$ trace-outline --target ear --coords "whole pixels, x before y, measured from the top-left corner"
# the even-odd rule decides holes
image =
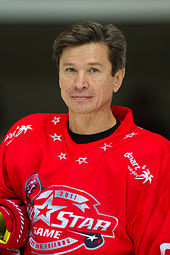
[[[118,70],[114,76],[114,81],[113,92],[116,93],[119,89],[121,86],[123,79],[125,75],[125,68]]]

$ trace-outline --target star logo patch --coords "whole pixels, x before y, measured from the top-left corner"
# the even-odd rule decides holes
[[[33,222],[34,222],[40,219],[46,223],[46,224],[50,226],[51,222],[50,224],[50,215],[55,212],[61,209],[67,207],[65,206],[56,206],[52,205],[53,197],[53,195],[49,197],[49,198],[44,204],[40,205],[35,205],[34,208],[34,213],[35,213],[33,217]]]

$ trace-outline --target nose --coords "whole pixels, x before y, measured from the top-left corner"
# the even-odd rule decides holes
[[[88,83],[87,76],[83,71],[79,71],[81,72],[78,72],[75,78],[74,84],[75,88],[79,89],[83,89],[88,87]]]

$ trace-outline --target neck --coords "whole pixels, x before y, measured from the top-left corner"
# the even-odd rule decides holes
[[[116,123],[116,119],[112,113],[111,108],[107,111],[95,113],[79,114],[69,111],[69,129],[73,132],[79,134],[94,134],[102,132],[107,130],[113,127]]]

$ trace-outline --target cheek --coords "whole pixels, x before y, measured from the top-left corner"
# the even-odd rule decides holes
[[[59,85],[61,89],[61,91],[64,91],[68,89],[70,82],[71,84],[70,80],[68,80],[65,76],[61,75],[59,77]]]
[[[104,87],[99,91],[98,92],[98,96],[99,102],[103,103],[104,102],[106,103],[111,101],[112,100],[113,92],[112,88],[111,86],[107,86],[107,85],[106,83],[105,87]]]

